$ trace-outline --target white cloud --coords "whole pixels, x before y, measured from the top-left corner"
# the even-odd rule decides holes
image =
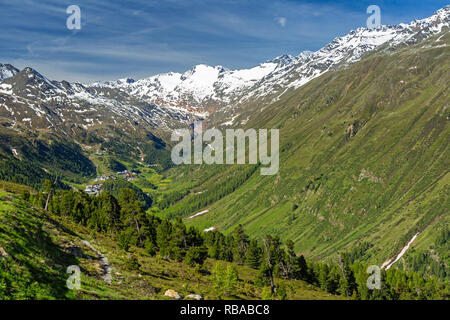
[[[283,27],[287,26],[286,25],[287,19],[284,17],[279,17],[278,19],[277,17],[277,22]]]

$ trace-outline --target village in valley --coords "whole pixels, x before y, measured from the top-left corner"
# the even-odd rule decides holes
[[[95,179],[95,184],[90,185],[86,185],[84,192],[90,195],[97,195],[99,194],[104,181],[110,180],[114,180],[120,178],[124,179],[128,181],[134,181],[138,176],[138,174],[134,172],[130,172],[127,170],[123,170],[125,171],[118,172],[114,175],[115,174],[106,175],[102,175],[96,178]]]

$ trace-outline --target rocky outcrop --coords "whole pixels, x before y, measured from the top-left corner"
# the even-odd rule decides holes
[[[179,293],[171,289],[168,289],[165,293],[164,295],[177,300],[181,300],[182,298]]]
[[[9,256],[9,255],[1,246],[0,249],[0,256],[1,258],[5,258]]]

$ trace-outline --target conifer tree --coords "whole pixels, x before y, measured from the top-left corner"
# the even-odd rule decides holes
[[[350,296],[354,293],[352,292],[357,289],[356,282],[353,272],[350,267],[348,261],[348,259],[345,254],[339,253],[339,262],[338,262],[340,269],[341,273],[340,286],[341,293],[345,295],[346,296]]]
[[[159,225],[157,231],[156,237],[157,245],[158,246],[161,257],[166,258],[170,257],[170,243],[172,235],[172,224],[166,219],[164,219]]]
[[[251,267],[254,268],[259,268],[261,264],[262,254],[262,249],[258,246],[258,242],[255,240],[251,240],[247,251],[246,258],[246,264]]]
[[[134,229],[140,246],[143,247],[144,245],[145,236],[142,227],[145,222],[146,216],[143,206],[141,202],[137,200],[135,194],[133,190],[128,188],[124,188],[120,190],[119,202],[121,209],[121,219],[124,227]]]
[[[238,225],[234,230],[233,233],[233,237],[234,241],[233,246],[233,261],[239,264],[243,264],[245,261],[248,248],[249,244],[249,237],[245,233],[242,225]]]
[[[265,254],[264,263],[269,278],[271,291],[272,295],[274,294],[275,290],[274,278],[274,274],[275,268],[282,259],[285,251],[280,248],[281,243],[278,237],[274,237],[267,235],[263,238],[264,256]]]
[[[206,259],[207,257],[207,251],[206,247],[202,246],[200,247],[191,247],[187,250],[184,261],[185,264],[191,266],[198,265],[202,265]]]

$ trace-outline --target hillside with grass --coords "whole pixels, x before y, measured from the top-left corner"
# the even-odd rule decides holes
[[[412,263],[417,252],[426,256],[421,260],[434,261],[436,273],[425,267],[425,273],[447,277],[448,270],[449,180],[449,113],[450,53],[449,49],[450,35],[447,31],[417,45],[398,49],[388,53],[380,51],[345,69],[327,73],[254,113],[246,125],[247,128],[280,128],[280,170],[276,176],[261,176],[258,169],[252,175],[250,166],[195,166],[173,169],[171,177],[175,180],[167,192],[175,195],[170,208],[163,209],[162,214],[187,217],[201,211],[208,211],[185,221],[202,229],[213,228],[229,234],[237,224],[242,224],[251,236],[259,238],[267,233],[294,240],[296,252],[315,259],[334,259],[339,251],[357,248],[364,242],[369,243],[357,259],[379,265],[396,256],[407,243],[417,234],[410,251],[398,261],[397,266],[409,270],[419,270]],[[183,187],[186,180],[190,181],[193,192],[186,194]]]
[[[177,108],[167,108],[143,101],[117,88],[76,86],[70,90],[66,82],[53,82],[60,90],[42,85],[45,78],[29,67],[5,81],[0,94],[5,107],[0,120],[0,299],[119,299],[232,299],[258,300],[347,299],[362,300],[449,299],[450,201],[450,93],[450,32],[444,28],[410,38],[377,45],[333,50],[336,40],[325,48],[333,49],[329,54],[346,54],[330,65],[306,56],[294,63],[300,68],[285,79],[268,88],[263,85],[284,76],[276,73],[254,84],[257,95],[248,99],[230,100],[230,108],[208,106],[211,117]],[[193,122],[203,118],[204,128],[235,129],[279,129],[279,171],[274,175],[260,175],[263,164],[225,165],[175,165],[171,158],[173,128],[194,128]],[[83,111],[72,93],[61,110],[56,98],[39,104],[39,111],[28,120],[16,121],[14,112],[28,114],[28,98],[22,96],[32,89],[54,95],[76,89],[95,100],[83,101]],[[381,287],[369,288],[367,267],[380,266]],[[70,288],[68,267],[81,270],[81,288]],[[307,68],[310,61],[315,61],[312,69]]]
[[[145,249],[133,246],[126,251],[120,248],[114,236],[95,231],[79,224],[65,216],[59,216],[37,209],[18,195],[30,189],[10,184],[8,188],[16,193],[0,191],[0,299],[171,299],[163,294],[170,289],[176,291],[183,297],[193,294],[200,295],[205,299],[261,299],[263,289],[253,283],[258,271],[250,267],[222,262],[223,266],[232,265],[236,268],[238,279],[232,292],[224,293],[220,290],[214,289],[214,281],[211,273],[218,261],[211,259],[206,260],[200,273],[199,268],[148,254]],[[297,280],[291,281],[279,279],[279,283],[286,287],[286,299],[336,299],[340,298],[306,282]],[[81,273],[81,290],[69,290],[65,284],[70,275],[66,273],[67,267],[73,265],[79,266]],[[107,258],[112,269],[110,284],[105,279],[99,252]]]

